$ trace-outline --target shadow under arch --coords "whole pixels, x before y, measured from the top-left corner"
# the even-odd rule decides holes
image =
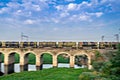
[[[59,52],[57,55],[57,61],[58,67],[70,67],[70,54],[66,52]]]
[[[77,66],[78,67],[83,68],[87,67],[88,69],[88,65],[90,58],[88,54],[84,52],[80,52],[82,53],[78,53],[74,55],[75,63]]]
[[[19,53],[14,52],[10,52],[8,55],[8,62],[9,60],[8,65],[4,65],[4,73],[7,74],[14,73],[15,71],[15,63],[19,63],[20,61],[20,57]],[[17,67],[17,69],[18,69],[18,68]],[[18,71],[19,73],[19,70]]]
[[[35,65],[36,61],[36,54],[33,52],[26,52],[24,55],[24,64],[25,65],[21,66],[21,71],[25,71],[34,70],[30,68],[31,66],[32,65]],[[32,64],[31,65],[30,65],[28,64]]]
[[[3,52],[0,52],[0,76],[4,75],[4,74],[2,70],[2,64],[4,61],[4,56]]]

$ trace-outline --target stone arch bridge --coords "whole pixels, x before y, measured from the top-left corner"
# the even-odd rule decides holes
[[[50,53],[48,54],[52,55],[52,63],[53,67],[57,67],[58,65],[57,59],[58,55],[62,54],[66,54],[68,55],[70,59],[69,63],[71,68],[74,68],[75,60],[75,56],[78,55],[86,55],[88,59],[87,65],[88,69],[91,69],[92,68],[91,63],[91,59],[95,52],[95,50],[88,50],[72,49],[64,49],[48,48],[0,48],[0,55],[3,54],[4,54],[4,65],[7,66],[8,66],[6,70],[7,70],[7,74],[8,73],[12,72],[14,68],[13,69],[14,65],[14,55],[15,53],[19,54],[20,58],[19,64],[20,62],[20,67],[22,67],[21,71],[23,71],[29,68],[28,67],[27,64],[28,66],[28,54],[33,53],[35,55],[36,59],[36,68],[37,66],[39,70],[40,68],[41,70],[43,62],[42,57],[43,54],[46,53]],[[1,58],[0,61],[1,63]],[[27,67],[25,67],[26,65]]]

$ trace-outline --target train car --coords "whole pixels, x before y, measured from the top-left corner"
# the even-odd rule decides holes
[[[39,47],[41,48],[45,47],[49,47],[56,48],[57,46],[56,42],[39,42]]]
[[[33,48],[37,48],[37,42],[29,42],[29,46]]]
[[[29,47],[29,43],[27,42],[20,42],[20,48],[24,48]]]
[[[66,48],[67,47],[72,48],[76,48],[76,42],[58,42],[58,48]]]
[[[98,46],[97,42],[78,42],[78,48],[81,49],[97,49],[98,47]]]
[[[88,49],[92,47],[88,46],[91,44],[88,42],[78,42],[78,48],[81,49]]]
[[[20,42],[20,47],[23,48],[29,48],[27,47],[32,48],[37,48],[37,42]]]
[[[90,42],[90,47],[91,45],[92,49],[97,49],[98,47],[98,43],[96,42]]]
[[[106,43],[102,42],[99,42],[99,49],[105,49],[105,45],[104,44]]]
[[[102,49],[113,49],[113,45],[114,47],[114,49],[116,45],[114,43],[110,42],[99,42],[99,48]]]
[[[10,46],[8,47],[15,48],[19,48],[19,42],[10,42]]]
[[[117,45],[120,43],[116,42],[111,42],[112,49],[117,49]]]
[[[2,47],[9,48],[18,48],[19,46],[19,42],[12,42],[6,41],[8,42],[3,42]]]
[[[112,46],[111,42],[104,42],[105,49],[111,49],[112,47]]]
[[[10,42],[5,42],[5,47],[8,48],[10,47]]]

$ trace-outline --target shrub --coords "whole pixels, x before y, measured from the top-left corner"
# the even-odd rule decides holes
[[[94,74],[91,72],[84,72],[79,76],[79,80],[94,80],[95,78],[95,74]]]

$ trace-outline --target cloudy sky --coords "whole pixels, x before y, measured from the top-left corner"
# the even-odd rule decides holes
[[[115,41],[115,37],[114,35],[119,33],[120,23],[120,0],[0,0],[0,40],[9,40],[16,41],[20,40],[21,31],[24,35],[28,35],[30,41],[53,40],[63,40],[63,41],[67,40],[90,41],[101,41],[101,36],[103,35],[105,36],[104,40],[108,41]]]

